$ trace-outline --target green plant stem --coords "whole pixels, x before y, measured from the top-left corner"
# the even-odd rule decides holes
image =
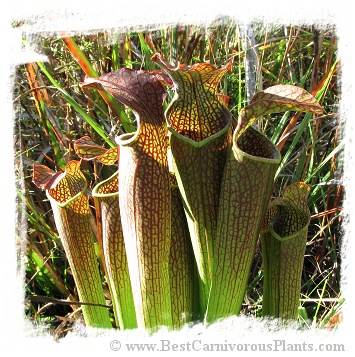
[[[182,197],[200,279],[200,309],[202,316],[206,311],[212,276],[212,243],[216,234],[217,222],[217,212],[221,181],[226,154],[227,144],[231,139],[231,123],[230,114],[223,102],[217,95],[217,86],[223,76],[230,67],[230,63],[220,70],[209,64],[196,64],[188,70],[179,67],[173,68],[158,55],[154,55],[152,59],[167,73],[174,83],[176,94],[165,113],[169,131],[171,132],[170,141],[173,168]]]
[[[123,68],[96,79],[90,78],[82,85],[108,91],[113,94],[117,100],[131,108],[136,114],[138,126],[135,133],[122,134],[116,139],[120,149],[119,172],[119,202],[123,232],[136,311],[138,328],[154,329],[161,325],[172,326],[169,276],[169,261],[171,234],[171,200],[170,177],[167,155],[168,141],[163,110],[163,103],[166,93],[164,87],[154,75],[147,72]]]
[[[101,279],[98,267],[98,263],[94,248],[94,238],[90,222],[90,211],[88,199],[86,192],[87,185],[85,178],[80,170],[80,162],[76,161],[70,161],[66,166],[66,171],[55,187],[49,187],[46,191],[47,196],[50,201],[55,221],[76,285],[80,301],[87,303],[105,305],[105,301]],[[101,328],[112,328],[112,326],[107,308],[91,305],[83,305],[82,308],[84,319],[87,326]],[[41,182],[41,173],[42,165],[34,166],[34,182],[39,186]]]
[[[187,323],[191,322],[196,313],[194,310],[195,291],[194,286],[194,268],[195,270],[193,250],[185,214],[180,194],[175,177],[173,177],[171,186],[172,202],[171,237],[171,245],[169,259],[169,274],[172,317],[172,323],[175,328],[181,328]]]
[[[96,211],[99,216],[98,223],[98,232],[102,237],[102,247],[113,303],[116,321],[121,329],[131,329],[137,327],[136,317],[127,259],[120,214],[118,194],[118,173],[116,173],[109,178],[101,182],[94,187],[92,194],[94,198]]]
[[[238,314],[241,308],[250,272],[251,266],[255,253],[256,244],[262,221],[266,211],[272,188],[274,175],[281,158],[279,150],[263,135],[250,127],[239,139],[234,135],[233,147],[229,152],[224,169],[218,214],[217,234],[213,246],[213,265],[212,284],[206,316],[206,321],[210,323],[217,319],[231,315]]]
[[[286,188],[283,198],[279,197],[272,202],[265,220],[263,224],[263,228],[260,236],[262,247],[262,252],[264,271],[263,296],[262,311],[263,316],[269,316],[284,319],[282,320],[297,319],[298,313],[301,284],[301,277],[304,259],[310,215],[307,205],[307,200],[309,188],[305,183],[295,183]]]

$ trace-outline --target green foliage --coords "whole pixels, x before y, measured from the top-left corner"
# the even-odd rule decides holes
[[[339,253],[342,194],[341,175],[341,148],[338,135],[337,106],[338,102],[336,44],[334,29],[327,29],[265,26],[254,24],[257,58],[256,66],[260,71],[263,89],[278,84],[293,84],[312,92],[326,110],[320,117],[309,114],[271,114],[258,119],[255,125],[279,147],[283,160],[275,179],[273,196],[279,196],[288,184],[298,181],[307,182],[311,188],[308,201],[311,213],[302,280],[303,314],[318,326],[323,326],[340,304],[340,271],[341,263]],[[17,160],[25,188],[19,193],[19,200],[25,203],[27,230],[18,238],[26,242],[26,294],[29,298],[26,302],[26,314],[33,319],[50,324],[59,337],[73,318],[73,307],[57,304],[48,306],[46,301],[31,301],[30,297],[36,295],[66,300],[68,291],[77,300],[76,290],[63,248],[58,238],[50,206],[45,194],[31,183],[31,167],[32,163],[43,164],[56,170],[72,159],[78,159],[72,146],[75,139],[88,135],[98,144],[107,148],[115,146],[114,137],[126,131],[108,104],[96,93],[78,86],[84,79],[84,73],[60,38],[40,38],[40,45],[50,62],[18,67],[15,104],[17,117],[15,138]],[[161,53],[166,61],[173,65],[179,62],[188,65],[206,61],[221,67],[233,58],[233,68],[220,83],[219,92],[230,96],[229,108],[235,121],[240,110],[246,106],[244,51],[242,47],[239,26],[231,20],[214,23],[206,29],[193,26],[171,26],[152,31],[134,30],[114,37],[104,33],[74,36],[75,41],[93,67],[100,75],[122,67],[151,70],[159,68],[150,61],[150,54]],[[258,244],[243,306],[242,313],[258,316],[261,312],[262,288],[262,273],[260,248]],[[112,170],[96,161],[83,162],[89,189],[113,174]],[[134,126],[134,117],[129,109],[123,108],[124,112]],[[64,324],[56,316],[68,317]],[[40,89],[34,90],[34,80]],[[31,66],[35,75],[29,75]],[[109,290],[104,282],[105,292]]]

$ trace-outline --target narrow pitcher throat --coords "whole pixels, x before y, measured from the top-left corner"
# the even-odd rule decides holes
[[[250,160],[255,161],[273,163],[279,163],[281,160],[281,156],[280,152],[274,144],[263,134],[258,131],[252,127],[250,127],[243,132],[241,136],[238,137],[238,133],[236,131],[233,136],[233,143],[232,147],[234,154],[241,158]]]
[[[79,198],[83,196],[86,192],[87,188],[87,184],[83,181],[82,185],[72,192],[71,193],[67,193],[65,199],[58,200],[59,195],[55,194],[56,195],[52,194],[56,191],[60,190],[60,183],[54,188],[46,191],[46,194],[50,201],[51,202],[57,206],[60,207],[64,208],[69,206],[73,203]]]
[[[301,209],[287,209],[286,213],[282,215],[278,214],[273,222],[269,227],[269,230],[272,236],[279,241],[282,242],[294,239],[303,235],[307,233],[310,220],[310,215],[308,211],[301,211]],[[287,229],[284,224],[285,221],[287,221],[287,215],[291,215],[296,217],[295,223],[297,223],[297,227],[292,227],[292,229]],[[282,206],[278,208],[282,209]]]
[[[152,123],[144,121],[140,121],[138,125],[136,132],[132,133],[127,133],[119,135],[115,139],[116,143],[124,150],[125,148],[133,150],[140,154],[149,156],[153,159],[166,165],[166,160],[168,145],[167,129],[165,125],[165,121],[162,123]]]
[[[93,188],[92,192],[92,196],[95,197],[104,199],[106,198],[118,196],[119,178],[119,173],[117,170],[115,173],[105,180],[99,183]]]

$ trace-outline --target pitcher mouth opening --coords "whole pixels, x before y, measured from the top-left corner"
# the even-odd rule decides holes
[[[119,145],[127,145],[135,141],[136,138],[138,134],[138,129],[136,132],[132,133],[125,133],[115,137],[115,142]]]
[[[251,159],[254,159],[260,161],[272,161],[281,162],[281,154],[277,148],[266,136],[250,126],[240,137],[236,139],[234,137],[234,150],[241,153],[245,156],[247,156]]]

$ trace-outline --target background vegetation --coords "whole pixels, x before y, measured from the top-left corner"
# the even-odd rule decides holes
[[[172,66],[181,63],[189,65],[200,62],[210,62],[220,67],[233,57],[233,68],[222,80],[220,92],[230,96],[229,107],[234,119],[247,103],[251,93],[278,84],[294,84],[312,93],[326,109],[320,118],[304,113],[295,115],[291,112],[258,119],[257,125],[280,149],[283,159],[275,179],[274,196],[280,195],[286,185],[296,181],[303,181],[311,185],[309,204],[312,216],[308,238],[302,280],[300,319],[305,326],[330,327],[339,320],[342,301],[340,284],[341,264],[340,260],[342,192],[341,144],[339,140],[338,94],[339,66],[337,55],[337,36],[334,28],[295,27],[254,24],[246,31],[229,18],[204,28],[192,25],[163,26],[158,30],[133,29],[125,34],[101,33],[75,36],[71,39],[37,36],[38,49],[48,57],[48,62],[27,64],[17,68],[14,101],[16,112],[16,125],[14,138],[18,185],[18,232],[19,254],[25,254],[25,315],[36,323],[47,324],[57,338],[63,336],[71,327],[80,306],[65,303],[69,294],[76,298],[75,285],[53,219],[50,205],[44,193],[31,182],[32,164],[37,163],[46,165],[54,170],[63,169],[66,162],[77,158],[73,148],[73,141],[87,134],[97,143],[106,147],[113,146],[116,134],[134,129],[134,117],[130,111],[117,103],[108,105],[96,91],[82,89],[78,84],[83,81],[89,63],[98,75],[123,67],[150,70],[158,69],[150,60],[151,55],[159,51]],[[253,265],[242,313],[255,317],[260,316],[263,278],[260,247],[258,246]],[[96,162],[83,162],[89,189],[112,174],[111,169]],[[73,55],[73,43],[77,45],[81,57],[75,59]],[[106,297],[110,301],[107,284],[102,273]],[[21,230],[21,222],[26,224],[26,230]]]

